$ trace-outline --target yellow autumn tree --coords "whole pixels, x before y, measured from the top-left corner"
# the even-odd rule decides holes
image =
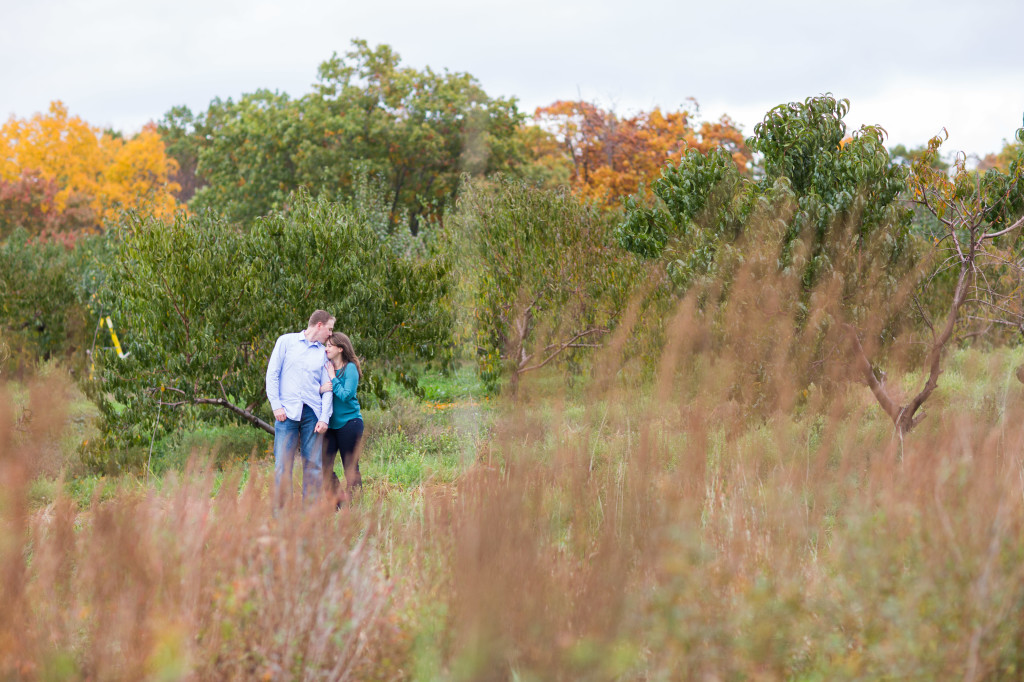
[[[181,189],[178,184],[170,180],[177,167],[177,162],[166,154],[164,143],[153,123],[145,125],[142,131],[127,141],[111,138],[112,156],[104,172],[100,193],[104,203],[105,217],[124,209],[134,209],[165,219],[172,217],[174,212],[180,207],[173,194]]]
[[[80,209],[84,206],[91,210],[97,227],[116,218],[122,210],[134,210],[163,219],[170,218],[180,206],[172,194],[179,187],[169,179],[178,166],[166,153],[162,141],[152,124],[128,140],[105,133],[77,116],[71,116],[63,102],[54,101],[46,114],[38,114],[26,119],[11,117],[0,129],[0,182],[15,183],[31,176],[55,183],[58,189],[50,204],[41,208],[43,212],[63,213],[73,207]]]

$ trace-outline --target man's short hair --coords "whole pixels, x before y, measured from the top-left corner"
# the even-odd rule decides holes
[[[310,328],[314,327],[319,324],[327,324],[331,319],[336,319],[324,310],[318,309],[313,312],[309,319],[308,326]]]

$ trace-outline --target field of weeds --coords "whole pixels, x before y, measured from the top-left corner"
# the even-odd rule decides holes
[[[754,409],[736,389],[744,363],[688,342],[668,349],[653,380],[617,362],[614,342],[596,363],[591,379],[567,387],[553,374],[524,381],[515,395],[492,400],[446,395],[367,414],[366,488],[349,508],[271,515],[272,460],[256,447],[244,461],[216,468],[193,438],[188,466],[83,488],[53,457],[82,426],[82,410],[58,373],[0,391],[0,670],[7,679],[439,679],[472,680],[620,679],[663,680],[1020,679],[1024,665],[1024,389],[1013,374],[1024,358],[1019,349],[954,352],[922,425],[901,440],[864,385],[777,389],[770,409]],[[889,381],[910,391],[920,378],[903,376]]]

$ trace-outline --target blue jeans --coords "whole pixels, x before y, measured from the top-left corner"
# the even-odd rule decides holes
[[[311,504],[319,499],[322,488],[322,451],[323,435],[315,433],[315,427],[318,421],[316,413],[308,406],[304,404],[300,420],[275,421],[274,455],[275,459],[275,500],[278,507],[284,506],[291,497],[292,485],[292,474],[296,451],[300,452],[303,464],[303,504]]]

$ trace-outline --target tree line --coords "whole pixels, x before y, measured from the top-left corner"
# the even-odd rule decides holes
[[[421,225],[439,224],[454,203],[462,176],[488,177],[501,173],[548,187],[571,186],[577,193],[610,206],[655,177],[665,160],[678,159],[685,149],[726,145],[742,168],[750,162],[741,133],[731,120],[700,121],[695,101],[688,110],[662,112],[659,108],[624,118],[590,103],[560,101],[527,115],[514,98],[490,96],[471,74],[407,67],[391,47],[354,40],[351,49],[320,64],[312,91],[299,97],[264,89],[227,99],[215,98],[204,112],[179,105],[130,139],[88,125],[56,101],[49,112],[24,119],[12,118],[0,131],[0,142],[14,152],[0,164],[0,237],[20,225],[31,233],[70,234],[87,228],[101,229],[125,210],[151,212],[166,219],[177,209],[213,210],[232,222],[243,223],[287,206],[290,195],[301,187],[314,196],[340,201],[352,198],[358,177],[371,174],[385,188],[392,230],[400,225],[416,233]]]
[[[969,168],[963,156],[944,166],[939,136],[921,150],[888,150],[882,127],[846,128],[849,102],[826,95],[774,107],[745,139],[728,120],[703,124],[686,112],[649,112],[625,119],[585,103],[561,102],[540,109],[529,126],[513,101],[488,97],[470,75],[405,68],[391,48],[355,42],[352,51],[323,63],[314,93],[298,99],[266,91],[214,103],[201,115],[175,108],[152,132],[167,143],[150,179],[186,209],[174,214],[140,200],[127,214],[71,244],[52,239],[23,218],[0,244],[0,327],[8,368],[53,356],[67,357],[103,414],[104,438],[90,446],[97,468],[127,468],[153,428],[170,430],[197,419],[267,421],[258,380],[272,341],[311,308],[330,309],[367,357],[370,394],[386,401],[389,382],[417,389],[416,371],[426,365],[445,370],[460,358],[474,361],[486,384],[512,388],[530,371],[558,368],[570,378],[586,370],[595,348],[618,342],[623,365],[654,373],[681,309],[709,321],[708,348],[744,344],[749,383],[735,388],[739,400],[761,411],[782,408],[773,362],[784,353],[805,371],[785,381],[820,386],[852,379],[865,383],[902,434],[913,429],[940,377],[943,355],[957,343],[1017,343],[1024,329],[1019,237],[1024,206],[1021,182],[1024,131],[983,169]],[[885,367],[921,366],[920,391],[906,398],[885,385]],[[106,349],[96,321],[113,314],[130,356],[124,359]],[[728,320],[743,311],[766,316],[762,334],[737,339]],[[124,149],[109,132],[91,130],[98,145]]]

